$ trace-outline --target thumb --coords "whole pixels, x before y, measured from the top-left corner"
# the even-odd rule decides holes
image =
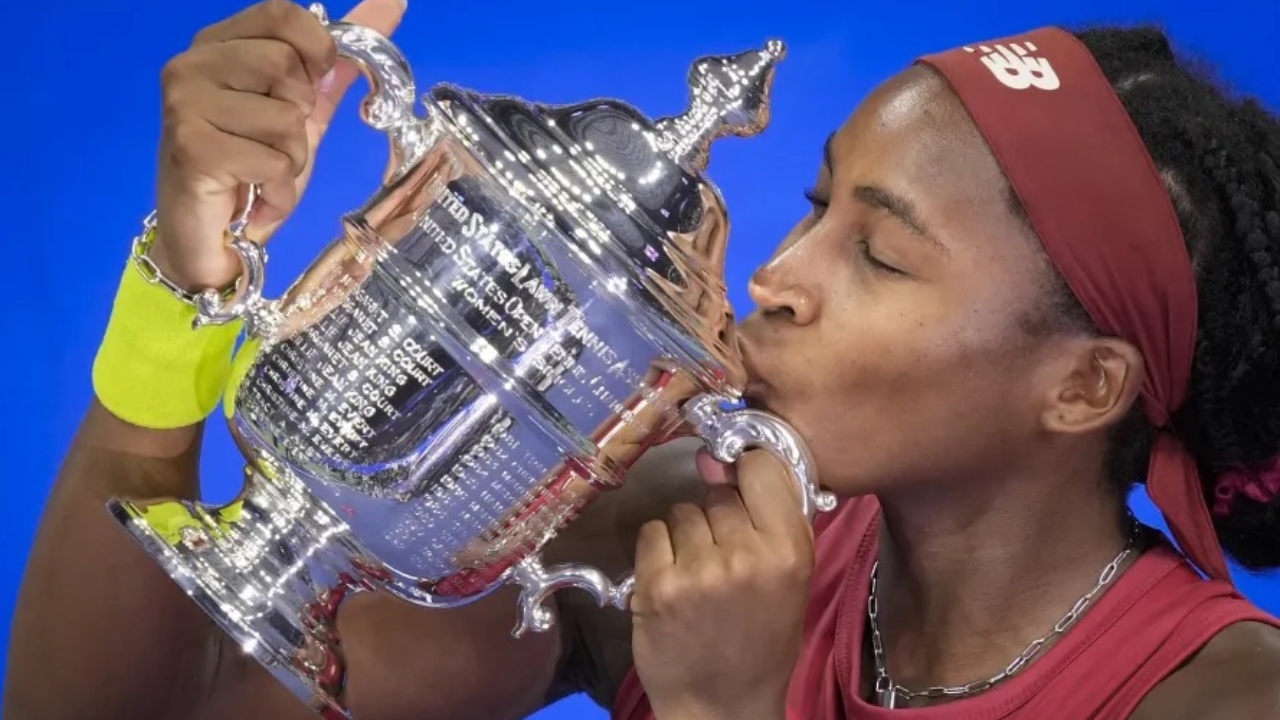
[[[316,106],[308,121],[317,130],[309,133],[314,146],[330,121],[343,96],[360,75],[360,71],[356,63],[341,57],[334,67],[320,82]],[[343,17],[341,22],[364,27],[389,38],[399,26],[407,8],[407,0],[364,0]]]
[[[333,68],[320,80],[315,105],[305,124],[310,159],[303,171],[294,181],[294,197],[300,198],[310,180],[314,167],[318,147],[343,96],[361,72],[354,62],[340,58]],[[367,28],[389,38],[400,23],[407,8],[407,0],[363,0],[343,18],[342,22]],[[260,203],[254,213],[253,236],[265,239],[278,229],[284,218]]]
[[[358,66],[352,61],[340,58],[333,68],[320,80],[315,105],[305,124],[309,153],[308,163],[303,171],[294,181],[294,196],[300,198],[311,178],[319,145],[343,96],[360,74]],[[407,8],[407,0],[364,0],[342,18],[342,22],[370,29],[385,37],[390,37],[400,23]],[[270,237],[284,220],[268,211],[255,212],[255,236]]]

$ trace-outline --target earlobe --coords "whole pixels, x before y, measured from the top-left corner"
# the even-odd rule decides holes
[[[1061,379],[1053,398],[1043,417],[1045,428],[1054,432],[1077,433],[1090,431],[1119,421],[1130,409],[1140,393],[1145,371],[1138,350],[1128,343],[1114,338],[1093,338],[1073,352],[1070,367]]]

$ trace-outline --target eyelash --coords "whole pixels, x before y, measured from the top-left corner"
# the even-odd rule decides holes
[[[884,262],[875,257],[870,251],[869,239],[859,238],[857,242],[858,252],[862,259],[875,270],[893,275],[906,275],[903,271]],[[828,208],[829,202],[819,198],[815,189],[806,189],[803,194],[807,202],[812,206],[816,217]]]
[[[804,197],[814,210],[824,210],[828,208],[829,202],[819,198],[816,190],[811,188],[803,191]]]

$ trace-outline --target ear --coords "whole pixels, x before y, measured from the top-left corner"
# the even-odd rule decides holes
[[[1138,397],[1145,380],[1145,369],[1141,355],[1133,345],[1115,338],[1075,338],[1070,341],[1053,377],[1048,400],[1041,417],[1042,426],[1049,432],[1078,434],[1093,431],[1119,422],[1128,412]]]

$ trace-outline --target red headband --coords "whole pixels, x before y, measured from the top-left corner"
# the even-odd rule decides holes
[[[1121,102],[1087,48],[1075,36],[1056,28],[1045,29],[920,58],[947,78],[1000,163],[1052,262],[1102,333],[1128,340],[1141,351],[1148,372],[1142,391],[1146,416],[1160,431],[1152,449],[1146,487],[1186,555],[1208,576],[1229,581],[1226,561],[1213,528],[1194,459],[1170,430],[1170,418],[1187,397],[1197,325],[1197,293],[1191,263],[1173,206],[1153,162]]]

